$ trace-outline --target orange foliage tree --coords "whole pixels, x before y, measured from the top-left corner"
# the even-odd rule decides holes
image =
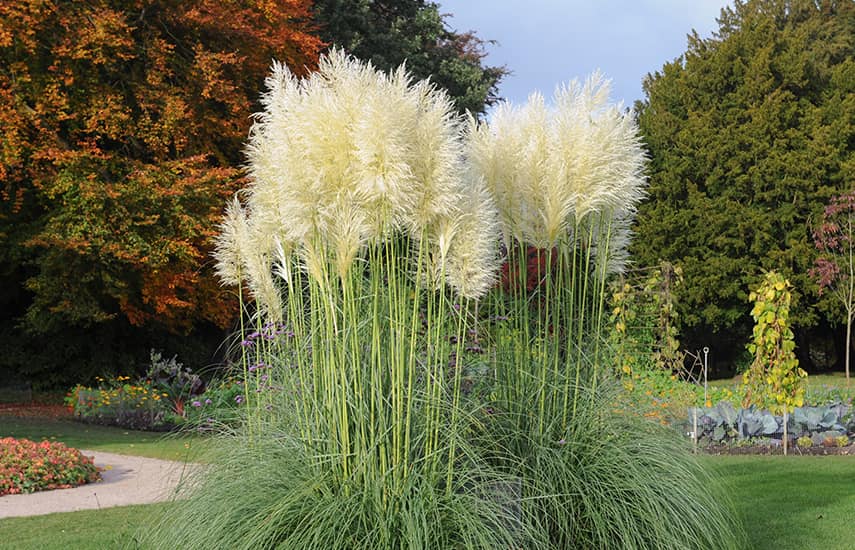
[[[297,74],[313,68],[322,41],[311,34],[310,0],[143,0],[115,1],[0,0],[0,227],[0,278],[26,288],[25,327],[42,332],[58,325],[99,323],[122,317],[133,326],[157,323],[172,331],[184,331],[200,320],[225,327],[236,312],[211,274],[208,258],[211,236],[225,200],[239,187],[242,147],[271,58],[285,61]]]

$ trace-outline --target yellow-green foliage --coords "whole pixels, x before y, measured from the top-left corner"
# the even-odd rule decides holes
[[[749,299],[755,303],[751,313],[755,323],[753,331],[753,341],[746,347],[754,356],[754,361],[742,379],[746,390],[744,406],[756,405],[766,408],[777,414],[792,412],[794,408],[803,406],[805,390],[803,380],[808,374],[798,366],[798,360],[794,354],[795,345],[789,322],[789,313],[792,299],[790,290],[792,286],[789,281],[775,271],[766,274],[763,281],[757,289],[750,293]]]

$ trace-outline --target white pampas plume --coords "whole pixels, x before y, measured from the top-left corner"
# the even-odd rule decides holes
[[[576,80],[557,89],[555,95],[555,116],[554,138],[556,145],[556,161],[567,167],[565,178],[567,186],[575,192],[574,216],[577,225],[589,214],[608,210],[632,212],[643,198],[646,181],[643,175],[646,159],[633,113],[624,111],[621,104],[611,106],[608,102],[610,83],[598,71],[581,84]]]
[[[447,281],[461,297],[475,300],[486,294],[495,283],[500,263],[498,246],[500,235],[497,210],[488,190],[481,179],[474,179],[469,182],[458,212],[452,217],[440,222],[437,241],[440,247],[447,247],[447,254],[440,254],[445,260],[444,270]]]
[[[523,195],[524,190],[518,189],[517,167],[519,160],[518,155],[523,146],[521,133],[516,122],[520,117],[518,109],[505,101],[498,105],[494,112],[490,124],[480,124],[470,116],[467,131],[467,156],[470,166],[482,177],[495,201],[498,209],[500,222],[506,245],[513,239],[522,241],[526,215],[526,199]]]
[[[451,100],[445,92],[436,88],[427,81],[421,81],[414,86],[412,91],[418,103],[419,114],[416,118],[408,153],[410,170],[415,183],[406,203],[404,217],[412,235],[418,239],[423,230],[435,224],[439,218],[447,217],[459,202],[463,191],[461,175],[464,169],[462,159],[461,125]]]
[[[327,261],[343,277],[367,241],[384,239],[403,230],[418,238],[440,217],[449,215],[460,196],[462,143],[449,98],[425,81],[414,85],[403,67],[388,76],[336,49],[319,61],[319,70],[299,82],[284,65],[275,63],[266,82],[268,90],[262,97],[264,112],[256,114],[247,149],[250,183],[248,204],[253,216],[253,225],[268,236],[255,241],[270,258],[275,256],[275,237],[291,246],[309,274],[321,277]]]
[[[497,108],[489,125],[469,126],[467,150],[473,166],[484,179],[496,200],[504,236],[543,248],[551,247],[564,235],[573,235],[575,227],[589,216],[604,212],[623,212],[622,217],[631,216],[644,194],[645,179],[643,173],[646,160],[633,114],[608,104],[609,82],[596,72],[583,85],[575,81],[556,89],[553,107],[547,107],[539,94],[533,94],[521,109],[504,103]]]
[[[282,310],[281,297],[272,273],[272,254],[275,243],[271,235],[263,232],[264,224],[259,227],[253,225],[254,215],[250,219],[248,235],[248,245],[243,255],[243,269],[249,290],[256,302],[259,311],[266,320],[273,322],[278,322],[282,320]]]
[[[418,106],[408,88],[409,78],[402,67],[388,78],[377,72],[372,88],[358,102],[352,128],[355,144],[353,153],[356,161],[354,165],[356,187],[364,201],[380,206],[387,202],[393,210],[400,208],[401,202],[410,192],[413,185],[411,169],[408,162],[410,142],[414,124],[418,117]]]
[[[580,238],[586,241],[590,232],[591,252],[594,262],[591,268],[595,276],[600,277],[623,273],[626,269],[629,258],[628,248],[632,235],[631,226],[634,216],[634,212],[622,210],[608,211],[588,216],[579,228]]]
[[[336,202],[324,208],[321,213],[325,226],[329,228],[325,233],[329,239],[336,271],[341,279],[345,280],[352,265],[361,250],[368,241],[373,229],[356,201],[342,193]]]
[[[293,273],[292,265],[293,259],[293,252],[290,243],[287,244],[277,237],[274,240],[274,260],[273,269],[274,273],[286,283],[289,291],[294,292],[294,282],[292,277]]]
[[[216,263],[215,268],[218,277],[222,284],[229,286],[238,286],[242,284],[242,267],[243,261],[242,257],[244,249],[248,246],[248,226],[245,212],[236,196],[227,204],[224,216],[218,227],[218,232],[214,239],[215,248],[213,254]]]

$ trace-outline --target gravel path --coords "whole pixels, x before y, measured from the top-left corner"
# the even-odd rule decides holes
[[[69,489],[44,491],[28,494],[8,495],[0,497],[0,518],[37,515],[138,504],[144,504],[167,500],[173,495],[180,481],[188,472],[188,468],[199,467],[180,462],[94,451],[80,450],[85,456],[94,456],[94,463],[102,469],[102,481]]]

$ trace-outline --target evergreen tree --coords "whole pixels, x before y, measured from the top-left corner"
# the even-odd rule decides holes
[[[485,42],[471,32],[458,33],[448,28],[437,4],[426,0],[316,0],[315,5],[315,18],[321,38],[329,44],[343,48],[355,57],[371,61],[376,68],[387,72],[405,62],[413,78],[430,80],[448,91],[461,112],[467,110],[477,114],[498,100],[498,82],[507,73],[503,67],[482,66]]]
[[[682,321],[704,336],[704,343],[727,343],[731,349],[740,349],[751,330],[745,299],[765,270],[778,269],[794,284],[794,317],[803,330],[816,326],[830,310],[808,273],[816,258],[808,221],[820,213],[831,196],[848,190],[855,167],[855,5],[852,1],[776,0],[739,0],[721,12],[718,32],[706,40],[692,32],[686,53],[647,78],[644,84],[646,99],[637,105],[640,127],[651,156],[649,199],[640,208],[633,251],[638,261],[649,266],[664,258],[682,266],[685,278],[679,299]]]

